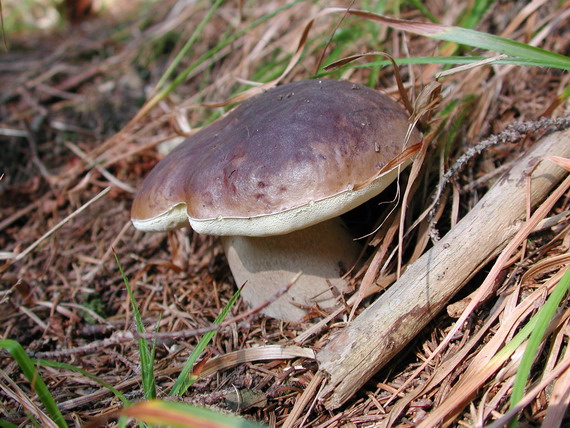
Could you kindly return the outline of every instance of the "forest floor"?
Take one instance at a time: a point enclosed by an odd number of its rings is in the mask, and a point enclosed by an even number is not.
[[[211,326],[236,289],[219,239],[183,229],[167,233],[143,233],[131,227],[130,210],[135,190],[163,155],[163,145],[179,141],[181,133],[207,125],[229,109],[229,100],[255,82],[270,82],[283,74],[281,83],[319,76],[346,79],[377,88],[400,101],[393,65],[378,65],[376,56],[326,73],[322,66],[357,53],[383,51],[397,58],[495,54],[392,29],[368,19],[339,12],[317,15],[333,1],[281,1],[223,2],[203,28],[198,27],[214,2],[169,1],[120,3],[82,13],[80,3],[51,29],[7,28],[0,58],[0,337],[18,341],[31,357],[68,364],[108,383],[132,402],[142,400],[141,357],[132,306],[114,254],[124,269],[148,332],[160,332],[153,364],[158,398],[166,398],[187,359],[203,335],[192,332]],[[239,298],[224,323],[201,356],[207,369],[179,400],[239,414],[266,425],[325,427],[418,425],[456,393],[454,386],[509,314],[534,290],[543,289],[542,302],[550,292],[543,287],[570,265],[570,195],[567,191],[547,214],[548,226],[530,236],[502,269],[493,295],[473,311],[445,349],[433,353],[457,321],[457,310],[441,311],[390,363],[375,374],[342,407],[328,409],[307,391],[320,367],[312,356],[348,325],[350,307],[317,330],[299,337],[328,315],[325,310],[313,307],[303,322],[287,324],[256,313],[241,319],[248,306]],[[442,79],[440,102],[422,127],[431,142],[403,223],[406,230],[429,207],[442,173],[472,146],[518,121],[535,121],[542,117],[566,117],[570,109],[561,95],[570,82],[567,71],[543,67],[492,64],[475,67]],[[411,3],[363,1],[333,3],[410,20],[462,25],[570,56],[570,2],[504,0],[489,2],[427,0],[422,11]],[[546,127],[515,142],[499,144],[472,158],[452,178],[434,218],[426,218],[403,239],[403,269],[434,244],[427,232],[435,225],[442,237],[478,203],[504,170],[551,128]],[[123,403],[108,388],[68,367],[37,364],[38,371],[70,426],[92,421],[113,426]],[[453,426],[482,426],[506,414],[514,375],[507,364],[447,416]],[[25,427],[31,417],[48,427],[50,418],[11,355],[1,353],[0,406],[3,420]],[[566,302],[543,340],[528,389],[562,363],[569,336]],[[569,381],[538,390],[519,415],[526,426],[539,426],[552,411],[551,402],[566,404]],[[449,65],[429,63],[399,66],[402,80],[412,99]],[[399,224],[391,215],[394,207],[375,200],[348,221],[358,237],[372,233],[380,218]],[[357,317],[396,276],[398,257],[389,257],[400,242],[394,232],[374,278],[378,290],[354,310]],[[346,301],[360,287],[380,246],[375,236],[360,240],[366,247],[359,267],[352,272]],[[196,28],[199,35],[167,81],[181,80],[158,99],[156,85]],[[466,346],[471,347],[439,383],[416,395],[409,395],[440,373],[444,364]],[[491,267],[477,271],[453,302],[461,302],[479,287]],[[538,302],[520,316],[519,324],[538,311]],[[508,297],[513,299],[496,317],[496,303]],[[5,26],[15,13],[4,0]],[[278,344],[286,357],[267,360]],[[226,366],[236,350],[252,350]],[[294,55],[306,28],[300,58]],[[515,325],[503,342],[507,342],[523,324]],[[21,11],[21,22],[38,11]],[[430,362],[418,373],[413,372],[429,358]],[[386,200],[396,199],[393,185]],[[219,101],[222,107],[204,106]]]

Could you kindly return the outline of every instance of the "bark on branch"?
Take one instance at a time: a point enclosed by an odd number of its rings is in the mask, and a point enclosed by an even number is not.
[[[328,375],[328,383],[318,397],[328,409],[337,408],[350,398],[354,393],[413,339],[442,309],[479,269],[498,254],[518,231],[525,217],[526,209],[526,192],[525,181],[532,170],[531,203],[533,207],[547,196],[549,192],[567,173],[561,168],[547,161],[540,161],[549,156],[570,157],[570,130],[554,133],[538,141],[530,151],[519,159],[514,165],[464,218],[441,240],[408,268],[401,278],[316,355],[321,371]]]

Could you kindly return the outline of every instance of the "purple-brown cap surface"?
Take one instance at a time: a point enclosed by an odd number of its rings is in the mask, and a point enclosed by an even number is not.
[[[387,164],[399,156],[405,148],[420,141],[420,134],[414,128],[406,142],[408,115],[396,102],[372,89],[345,81],[323,79],[301,81],[279,86],[244,102],[227,115],[191,136],[158,164],[144,181],[135,198],[132,210],[132,223],[140,230],[158,231],[189,224],[198,232],[221,235],[263,236],[287,233],[309,226],[344,213],[379,193],[396,177],[398,168],[391,169],[365,186],[359,186],[370,180]]]

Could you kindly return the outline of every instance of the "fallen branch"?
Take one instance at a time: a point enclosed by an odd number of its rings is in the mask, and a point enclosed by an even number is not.
[[[498,254],[520,229],[526,214],[527,194],[526,179],[532,171],[530,198],[532,206],[538,204],[565,175],[565,171],[560,167],[543,159],[550,156],[570,157],[570,130],[554,133],[537,142],[531,151],[515,162],[513,168],[502,177],[469,214],[464,217],[444,238],[409,267],[399,280],[316,355],[322,371],[330,377],[319,398],[328,409],[334,409],[343,404],[415,337],[443,308],[454,295],[487,263]]]

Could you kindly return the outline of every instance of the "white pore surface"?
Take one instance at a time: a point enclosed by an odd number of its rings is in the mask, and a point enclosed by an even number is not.
[[[133,219],[132,223],[138,230],[156,232],[165,231],[190,225],[197,233],[226,236],[244,236],[259,237],[285,234],[311,226],[343,214],[360,205],[383,191],[397,176],[401,170],[412,161],[408,161],[380,176],[370,184],[358,190],[347,190],[328,198],[323,199],[292,209],[272,214],[249,217],[222,217],[207,219],[196,219],[188,216],[185,203],[177,204],[171,209],[153,218],[144,220]]]
[[[289,210],[268,215],[251,217],[221,217],[213,219],[204,219],[188,218],[191,226],[196,232],[206,234],[228,236],[232,235],[258,237],[285,234],[308,227],[343,214],[360,205],[380,193],[396,178],[404,164],[379,177],[369,185],[359,190],[347,190],[325,199],[320,200]]]
[[[147,232],[162,232],[178,228],[187,226],[189,225],[186,207],[186,203],[181,203],[176,205],[168,211],[165,212],[155,217],[148,219],[133,219],[131,220],[134,227],[139,230]]]

